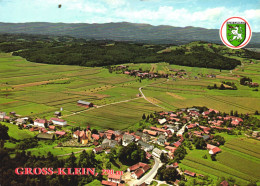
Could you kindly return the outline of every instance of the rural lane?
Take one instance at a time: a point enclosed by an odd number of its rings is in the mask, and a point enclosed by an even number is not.
[[[139,90],[139,91],[144,99],[152,104],[165,110],[167,109],[159,105],[154,103],[151,101],[147,99],[142,91],[142,88],[144,87],[140,87]]]
[[[140,185],[145,182],[145,183],[150,184],[157,173],[157,170],[164,164],[162,163],[161,163],[160,159],[153,156],[153,157],[155,161],[155,163],[152,169],[145,175],[140,179],[135,181],[133,184],[133,186],[138,185]]]

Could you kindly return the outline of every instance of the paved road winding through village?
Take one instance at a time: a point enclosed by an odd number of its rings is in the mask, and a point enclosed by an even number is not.
[[[153,157],[155,161],[155,163],[152,169],[145,175],[140,179],[135,181],[133,184],[133,186],[136,185],[140,185],[145,182],[149,184],[150,184],[157,173],[157,170],[164,164],[162,163],[161,163],[160,159],[153,156]]]

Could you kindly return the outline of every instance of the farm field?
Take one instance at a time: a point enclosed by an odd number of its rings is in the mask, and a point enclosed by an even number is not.
[[[255,103],[260,102],[260,94],[252,89],[246,86],[239,85],[239,76],[244,75],[252,78],[254,82],[260,83],[260,63],[256,61],[253,65],[241,58],[243,64],[232,71],[202,68],[171,65],[167,63],[145,64],[126,64],[131,69],[140,69],[163,74],[167,73],[174,74],[174,70],[184,70],[188,74],[182,78],[172,79],[171,77],[167,82],[165,78],[157,79],[144,79],[140,81],[137,78],[114,72],[110,73],[106,68],[96,67],[92,68],[88,67],[42,64],[29,62],[20,57],[14,56],[8,53],[0,53],[0,111],[10,112],[14,111],[18,114],[24,116],[29,116],[48,119],[52,117],[54,112],[62,109],[63,118],[67,120],[70,125],[83,127],[89,124],[98,128],[103,128],[124,129],[138,122],[143,113],[149,113],[163,109],[152,104],[142,98],[138,98],[139,88],[143,87],[142,91],[149,101],[162,107],[166,110],[173,110],[177,108],[196,106],[203,106],[227,112],[231,110],[236,110],[242,113],[253,113],[257,110],[260,110],[260,105]],[[219,87],[222,81],[227,81],[234,82],[239,90],[208,90],[207,86],[217,84]],[[76,105],[77,100],[82,100],[92,102],[99,108],[88,109]],[[209,78],[205,76],[208,74],[216,74],[217,78]],[[202,77],[197,75],[202,73]]]
[[[226,142],[224,146],[220,146],[222,152],[216,156],[217,161],[212,161],[209,154],[207,150],[191,150],[182,162],[180,167],[197,173],[210,176],[215,179],[219,177],[226,177],[224,178],[234,177],[238,184],[244,185],[251,181],[259,181],[260,178],[259,173],[260,162],[259,152],[260,145],[259,141],[239,136],[239,137],[224,135]],[[202,158],[205,155],[207,155],[207,159]]]

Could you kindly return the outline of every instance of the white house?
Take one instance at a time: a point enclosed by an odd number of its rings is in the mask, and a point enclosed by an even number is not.
[[[161,123],[161,125],[165,123],[167,121],[164,117],[163,119],[159,119],[158,121],[160,125]]]
[[[160,158],[162,151],[160,149],[156,148],[154,148],[152,152],[152,156],[153,155],[158,158]]]
[[[62,126],[67,125],[67,121],[63,120],[64,119],[54,118],[49,119],[52,121],[54,125],[58,125]]]
[[[135,137],[129,134],[124,134],[122,140],[122,145],[125,146],[126,146],[135,140]]]
[[[34,122],[35,127],[36,126],[45,128],[45,125],[44,125],[47,121],[44,119],[36,119]]]

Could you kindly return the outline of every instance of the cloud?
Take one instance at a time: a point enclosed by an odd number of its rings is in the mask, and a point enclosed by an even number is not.
[[[102,0],[108,5],[114,7],[120,7],[128,3],[127,2],[126,0]]]

